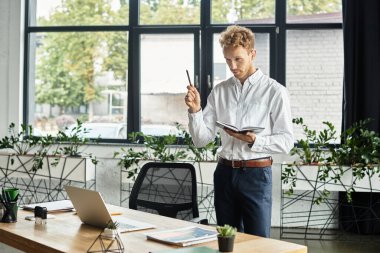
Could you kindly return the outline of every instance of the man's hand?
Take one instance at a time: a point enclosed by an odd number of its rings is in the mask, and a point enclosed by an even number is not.
[[[188,107],[189,107],[189,111],[190,113],[194,113],[200,111],[201,109],[201,104],[200,95],[196,88],[192,85],[188,85],[187,87],[188,91],[185,97],[185,102]]]
[[[244,133],[240,133],[230,130],[226,128],[224,128],[225,132],[229,135],[240,140],[244,141],[248,143],[254,143],[254,142],[256,138],[256,134],[254,132],[248,131]]]

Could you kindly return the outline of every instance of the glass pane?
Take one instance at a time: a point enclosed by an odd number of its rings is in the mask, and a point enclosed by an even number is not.
[[[173,25],[180,24],[200,24],[200,0],[188,0],[184,1],[170,0],[157,0],[153,1],[149,0],[140,0],[140,24],[147,25],[158,25],[169,24]]]
[[[81,120],[90,131],[86,136],[97,138],[100,134],[102,138],[125,138],[126,134],[127,92],[128,50],[128,34],[124,32],[76,32],[54,33],[31,33],[30,62],[29,119],[40,134],[56,134],[58,130],[64,130],[75,123],[77,119]]]
[[[35,0],[36,5],[35,8],[35,15],[33,10],[35,6],[31,6],[31,17],[30,26],[63,26],[86,25],[128,25],[129,21],[129,1],[125,0],[88,0],[84,1],[80,0]]]
[[[213,41],[213,70],[214,68],[213,76],[214,80],[213,81],[214,86],[218,84],[222,81],[227,79],[233,76],[226,63],[223,54],[222,49],[219,43],[220,34],[214,34]],[[254,62],[254,66],[261,69],[265,75],[269,75],[270,55],[269,34],[255,33],[255,47],[257,56]]]
[[[286,83],[291,97],[292,114],[293,118],[302,117],[307,125],[312,129],[319,131],[325,128],[322,122],[327,121],[331,122],[335,127],[339,133],[341,128],[342,108],[343,70],[343,37],[342,30],[295,30],[287,32],[287,68],[286,73],[287,79]],[[302,129],[295,127],[295,139],[303,138]]]
[[[287,22],[290,23],[342,23],[342,0],[302,0],[304,1],[296,0],[287,0]]]
[[[212,0],[211,5],[211,23],[218,24],[231,24],[235,23],[240,24],[255,24],[270,23],[274,23],[275,11],[275,0]]]
[[[187,68],[193,81],[194,71],[194,36],[191,34],[156,34],[154,35],[141,35],[141,120],[142,130],[145,134],[160,135],[164,135],[170,133],[176,133],[175,128],[175,122],[180,123],[183,127],[187,128],[188,119],[187,114],[187,107],[184,101],[184,96],[187,91],[186,87],[188,84],[186,73]]]

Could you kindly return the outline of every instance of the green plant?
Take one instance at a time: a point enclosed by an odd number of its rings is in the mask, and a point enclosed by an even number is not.
[[[119,224],[117,221],[113,221],[111,219],[107,224],[107,228],[109,229],[116,230],[118,228]]]
[[[218,135],[216,138],[213,142],[211,142],[204,147],[199,148],[194,146],[193,143],[190,133],[183,129],[181,125],[177,123],[177,125],[176,126],[180,133],[180,135],[183,139],[183,143],[186,147],[189,154],[189,157],[196,162],[209,161],[215,161],[216,159],[217,149],[219,148],[220,144],[220,138]]]
[[[135,132],[128,135],[128,141],[132,144],[138,145],[142,145],[141,151],[136,151],[140,147],[134,148],[121,148],[121,152],[114,152],[114,158],[119,158],[118,165],[122,166],[128,173],[128,178],[134,179],[138,173],[140,169],[139,162],[142,160],[153,160],[163,162],[170,162],[182,160],[186,159],[187,155],[185,151],[174,148],[170,148],[171,145],[177,144],[178,140],[176,136],[172,135],[164,136],[161,137],[145,135],[141,132]]]
[[[22,124],[21,127],[21,131],[17,133],[15,129],[15,125],[16,124],[12,123],[9,126],[8,130],[9,132],[9,136],[7,136],[3,137],[0,141],[0,149],[9,149],[13,150],[16,154],[23,155],[29,154],[33,149],[37,148],[40,144],[40,138],[33,136],[33,127],[30,125],[26,125]]]
[[[369,130],[368,126],[372,119],[368,119],[356,122],[352,126],[342,133],[342,143],[339,147],[332,151],[332,158],[337,165],[344,166],[350,166],[352,170],[353,179],[350,187],[347,191],[347,198],[350,203],[351,201],[351,193],[355,191],[355,186],[358,180],[363,179],[366,175],[370,178],[376,174],[380,175],[379,170],[380,148],[380,140],[379,133]]]
[[[53,154],[53,155],[60,156],[81,157],[83,152],[80,151],[80,147],[84,146],[90,143],[98,143],[99,139],[94,140],[90,140],[89,138],[84,137],[89,131],[87,128],[83,127],[83,123],[79,120],[77,120],[77,125],[70,130],[69,134],[64,131],[59,131],[57,134],[56,141],[57,147]],[[98,162],[95,156],[91,153],[83,153],[89,157],[95,166]],[[52,164],[54,166],[59,163],[60,157],[57,157]],[[68,129],[66,126],[66,132]]]
[[[316,165],[318,169],[317,180],[321,182],[333,181],[334,183],[338,182],[345,171],[342,167],[347,166],[351,167],[353,180],[346,191],[348,201],[351,202],[351,193],[355,191],[355,186],[357,181],[363,179],[366,175],[370,178],[376,174],[380,174],[379,168],[380,150],[380,139],[379,134],[368,129],[368,124],[372,121],[369,119],[357,122],[341,134],[341,143],[339,146],[332,143],[336,138],[336,132],[334,126],[329,122],[322,122],[328,127],[319,132],[312,130],[304,123],[302,118],[295,118],[292,122],[301,126],[306,138],[297,141],[297,145],[291,150],[290,154],[299,156],[300,160],[289,163],[282,173],[281,177],[284,184],[289,184],[289,189],[286,193],[289,195],[293,193],[293,189],[296,185],[297,177],[295,167],[305,165]],[[314,203],[318,204],[325,200],[329,196],[330,192],[326,189],[322,189],[314,199]]]
[[[64,131],[59,131],[57,134],[57,142],[60,144],[57,149],[55,153],[56,154],[66,155],[71,156],[80,156],[79,146],[85,145],[89,143],[89,139],[82,136],[89,132],[89,130],[83,127],[81,121],[77,120],[77,125],[71,129],[71,130],[68,134]],[[69,129],[66,126],[65,130]]]
[[[28,125],[22,124],[20,132],[16,132],[14,123],[9,124],[9,136],[3,137],[0,141],[0,149],[9,149],[14,151],[14,154],[10,155],[33,155],[33,162],[31,170],[35,171],[42,168],[43,164],[43,159],[47,154],[51,146],[55,142],[55,138],[50,135],[39,137],[33,135],[33,129],[32,125]],[[10,160],[12,165],[14,164],[14,159],[12,156]]]
[[[305,138],[297,140],[297,144],[290,152],[291,155],[297,155],[301,160],[287,165],[281,176],[283,183],[289,184],[289,190],[285,193],[289,195],[293,194],[293,190],[296,186],[297,176],[294,166],[309,165],[316,165],[318,169],[318,180],[325,182],[329,179],[330,172],[333,168],[331,165],[333,160],[330,156],[330,153],[334,146],[334,142],[336,139],[336,130],[332,123],[325,121],[322,123],[327,127],[319,132],[312,130],[304,123],[303,118],[293,118],[293,123],[302,127]],[[315,199],[315,203],[319,203],[325,199],[329,194],[328,190],[323,189],[321,194]]]
[[[334,126],[330,122],[324,121],[323,124],[327,127],[319,132],[312,130],[303,122],[303,118],[295,118],[292,122],[302,127],[304,134],[306,138],[297,140],[298,147],[293,148],[290,153],[292,155],[298,155],[304,164],[311,164],[324,163],[328,161],[328,152],[336,138],[336,131]]]
[[[33,125],[26,125],[22,124],[20,132],[16,132],[14,123],[11,123],[9,127],[9,136],[3,137],[0,141],[0,149],[8,149],[14,152],[10,156],[19,155],[29,155],[33,156],[33,162],[31,171],[36,171],[43,168],[44,158],[50,154],[57,156],[50,165],[54,166],[58,164],[60,157],[58,157],[63,155],[72,156],[80,156],[81,152],[79,150],[80,147],[91,142],[97,142],[96,140],[92,141],[82,136],[89,131],[81,126],[82,124],[78,119],[77,126],[72,129],[71,133],[67,134],[63,131],[59,131],[56,137],[50,135],[42,136],[33,136]],[[91,153],[86,153],[86,156],[89,156],[93,164],[97,165],[98,161]],[[11,164],[14,164],[14,158],[10,157]],[[56,150],[50,151],[54,145]]]
[[[223,225],[225,226],[217,226],[216,229],[218,233],[218,236],[223,237],[231,237],[236,235],[237,229],[227,224]]]
[[[186,151],[175,148],[170,148],[170,145],[178,144],[177,136],[173,135],[161,136],[160,137],[154,136],[144,135],[144,143],[149,153],[150,152],[151,152],[151,156],[150,156],[153,160],[157,160],[162,162],[182,160],[187,158],[187,156]]]
[[[137,175],[140,169],[139,161],[146,160],[151,160],[163,162],[174,162],[191,160],[199,163],[203,161],[215,160],[216,152],[218,147],[217,143],[217,139],[203,148],[197,148],[193,145],[191,137],[188,132],[181,128],[180,124],[177,123],[176,126],[178,130],[180,138],[174,135],[163,136],[161,137],[145,135],[141,132],[134,132],[128,135],[128,142],[139,146],[132,148],[121,148],[121,151],[114,152],[114,158],[119,158],[118,165],[128,172],[128,178],[134,179]]]
[[[336,149],[333,155],[334,162],[337,164],[347,165],[355,167],[362,167],[373,164],[378,164],[380,157],[380,141],[379,134],[375,132],[368,129],[368,124],[373,120],[369,119],[368,119],[354,123],[349,129],[342,133],[342,143],[339,148]]]
[[[139,166],[139,162],[144,159],[148,159],[147,152],[145,151],[137,152],[132,148],[127,149],[121,148],[121,152],[114,152],[114,158],[120,158],[118,164],[118,165],[123,167],[128,173],[128,178],[134,178],[138,173],[140,168]]]

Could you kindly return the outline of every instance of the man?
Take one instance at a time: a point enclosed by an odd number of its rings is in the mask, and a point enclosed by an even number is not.
[[[263,127],[263,131],[239,133],[224,128],[221,132],[222,146],[218,149],[219,160],[214,175],[215,208],[218,225],[228,224],[237,227],[239,231],[269,238],[270,232],[272,197],[272,173],[271,168],[272,160],[270,155],[274,153],[288,153],[294,144],[289,98],[286,88],[262,73],[260,69],[255,68],[253,64],[256,54],[254,47],[254,35],[251,30],[240,26],[230,26],[220,35],[220,42],[225,60],[234,76],[214,87],[208,98],[206,107],[202,111],[199,93],[192,84],[187,87],[188,91],[185,100],[189,114],[189,128],[194,144],[199,147],[206,145],[214,139],[217,130],[216,121],[226,122],[239,128],[248,126]]]

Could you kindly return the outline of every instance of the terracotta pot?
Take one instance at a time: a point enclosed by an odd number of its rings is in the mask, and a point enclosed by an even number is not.
[[[218,236],[218,241],[219,251],[222,252],[233,252],[233,249],[235,236],[227,237]]]

